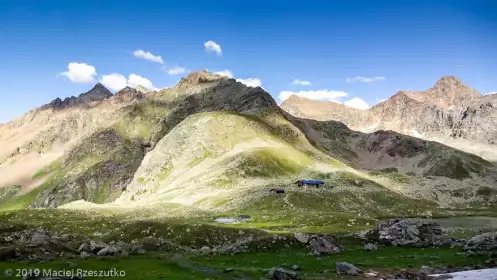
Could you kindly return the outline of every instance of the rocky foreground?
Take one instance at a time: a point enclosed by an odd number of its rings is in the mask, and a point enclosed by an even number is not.
[[[403,254],[403,248],[418,248],[422,251],[426,248],[459,248],[458,255],[465,257],[479,256],[486,260],[473,266],[437,266],[425,265],[417,268],[409,266],[395,271],[383,271],[372,269],[363,269],[361,264],[344,261],[335,262],[335,275],[347,275],[360,279],[449,279],[452,272],[497,267],[497,233],[491,232],[477,235],[470,238],[457,238],[445,236],[443,229],[435,222],[413,219],[392,219],[378,224],[372,229],[348,236],[339,237],[323,234],[294,233],[293,235],[274,235],[269,238],[255,238],[249,235],[245,236],[241,230],[239,239],[227,241],[223,246],[187,246],[175,244],[163,237],[146,237],[127,242],[117,240],[108,242],[104,242],[95,237],[91,238],[66,234],[61,235],[41,228],[17,230],[14,226],[2,225],[0,236],[0,260],[4,262],[19,263],[23,262],[40,263],[63,259],[69,261],[68,265],[73,266],[80,260],[111,258],[124,258],[136,255],[146,257],[147,254],[155,252],[165,252],[186,256],[203,256],[209,258],[218,255],[240,255],[261,251],[269,251],[280,248],[299,248],[307,250],[307,258],[326,258],[332,255],[339,259],[341,254],[351,250],[351,240],[356,244],[362,244],[364,253],[385,250],[393,247],[397,248],[399,256]],[[265,272],[270,279],[307,279],[309,272],[298,264],[282,264],[279,266],[269,267]],[[74,278],[58,278],[27,277],[23,279],[76,279]],[[225,267],[225,273],[230,273],[234,268]],[[318,273],[330,273],[330,271],[322,271]]]

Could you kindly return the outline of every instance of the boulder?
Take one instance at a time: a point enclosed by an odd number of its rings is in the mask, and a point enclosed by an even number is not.
[[[103,242],[97,241],[95,241],[91,240],[89,244],[89,251],[93,253],[96,253],[109,246]]]
[[[412,219],[393,219],[388,221],[379,223],[376,227],[360,234],[364,239],[385,244],[397,246],[411,245],[420,247],[444,245],[449,242],[442,239],[442,230],[439,224],[437,223],[424,220]]]
[[[489,233],[485,233],[474,236],[467,241],[464,248],[466,250],[482,250],[487,251],[496,250],[497,248],[497,233],[493,232],[487,232]]]
[[[98,256],[115,256],[119,255],[123,252],[122,248],[112,245],[101,249],[97,253]]]
[[[352,264],[345,262],[337,262],[336,265],[336,271],[338,274],[342,274],[357,275],[361,272],[362,272],[361,270]]]
[[[340,253],[341,252],[341,248],[339,246],[337,241],[332,237],[327,235],[322,234],[318,235],[314,235],[309,238],[309,240],[308,245],[313,255],[324,255]]]
[[[376,251],[378,250],[378,246],[372,243],[369,243],[364,246],[364,250],[369,251]]]
[[[200,253],[204,254],[208,254],[212,251],[211,250],[208,246],[204,246],[200,248]]]
[[[301,243],[306,244],[309,242],[310,236],[310,235],[306,233],[296,232],[293,235],[295,239]]]
[[[296,280],[301,279],[298,274],[294,271],[281,268],[274,267],[268,272],[270,279],[279,280]]]

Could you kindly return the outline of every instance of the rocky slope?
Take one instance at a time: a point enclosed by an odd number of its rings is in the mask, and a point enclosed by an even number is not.
[[[46,162],[47,167],[28,175],[44,179],[27,189],[20,180],[12,182],[22,187],[4,193],[0,206],[8,208],[39,207],[52,207],[79,200],[95,203],[112,202],[113,207],[149,206],[153,203],[172,203],[206,210],[243,208],[255,203],[262,207],[268,203],[266,188],[276,185],[289,185],[297,179],[311,177],[324,179],[334,187],[329,195],[314,193],[300,193],[308,198],[292,202],[319,201],[338,210],[360,208],[375,211],[399,211],[399,205],[386,204],[384,197],[406,202],[400,206],[417,204],[413,199],[427,199],[446,206],[462,205],[470,203],[493,203],[492,196],[475,193],[475,189],[484,188],[490,194],[495,191],[495,165],[481,158],[440,144],[385,131],[369,134],[352,131],[341,123],[333,121],[322,122],[297,118],[281,110],[269,94],[259,87],[248,87],[232,79],[202,71],[192,73],[172,88],[146,94],[127,88],[112,96],[95,102],[90,106],[77,105],[59,110],[36,109],[31,122],[26,117],[9,124],[11,139],[17,139],[14,134],[44,122],[45,127],[24,141],[46,141],[41,150],[37,145],[9,155],[4,162],[6,170],[17,166],[13,160],[22,160],[25,156],[54,149],[56,142],[61,146],[61,156]],[[328,197],[341,197],[349,202],[344,204]],[[458,190],[459,198],[451,194],[453,190]],[[381,172],[373,174],[372,169]]]
[[[134,103],[143,98],[142,94],[133,89],[127,88],[113,95],[101,84],[97,84],[91,90],[76,97],[72,97],[62,100],[58,98],[48,104],[32,110],[20,117],[0,127],[0,186],[21,185],[26,188],[37,187],[43,180],[33,180],[33,175],[47,165],[60,158],[74,146],[79,144],[84,138],[119,121],[119,118],[115,118],[115,114],[122,108]]]
[[[497,95],[481,95],[473,89],[465,85],[455,77],[442,77],[432,88],[421,92],[401,91],[385,101],[378,104],[367,110],[357,110],[344,105],[331,102],[318,102],[295,96],[291,96],[281,104],[281,108],[295,116],[323,121],[332,120],[343,122],[351,128],[358,131],[367,132],[382,130],[390,130],[420,138],[437,141],[468,152],[474,153],[490,160],[497,159],[496,145],[497,137]]]

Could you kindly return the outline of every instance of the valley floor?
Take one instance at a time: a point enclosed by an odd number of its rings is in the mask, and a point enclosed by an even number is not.
[[[170,216],[158,216],[146,211],[117,214],[110,211],[84,211],[57,209],[30,209],[26,210],[0,212],[0,233],[5,234],[29,229],[42,228],[61,234],[69,234],[74,236],[68,247],[74,252],[46,260],[31,260],[6,261],[0,252],[0,273],[11,269],[13,273],[38,269],[41,273],[51,271],[75,272],[81,270],[120,272],[124,279],[267,279],[269,270],[273,267],[291,268],[295,265],[299,267],[297,271],[302,279],[366,279],[364,274],[357,276],[346,276],[336,273],[335,262],[348,262],[367,272],[377,273],[378,277],[368,277],[367,279],[380,279],[380,275],[398,275],[418,272],[422,266],[470,269],[488,267],[489,254],[467,254],[460,248],[454,247],[424,248],[381,246],[377,252],[365,252],[363,243],[350,235],[373,226],[380,220],[372,218],[364,218],[345,213],[322,212],[322,220],[310,220],[310,227],[299,227],[300,221],[284,219],[262,221],[263,214],[256,212],[253,220],[232,224],[214,223],[215,217],[229,217],[231,213],[219,213],[214,216],[203,213],[192,214],[189,219]],[[90,239],[110,243],[122,241],[131,244],[140,244],[144,239],[163,238],[179,246],[197,248],[192,251],[182,252],[161,248],[153,248],[139,255],[82,257],[76,252],[82,241]],[[289,236],[296,230],[311,232],[325,232],[336,235],[344,251],[327,256],[312,256],[306,248],[280,240],[268,242],[266,238],[276,233],[282,236]],[[447,234],[458,237],[467,237],[486,231],[495,231],[497,218],[479,217],[466,227],[468,218],[452,218],[441,219],[441,223],[447,227]],[[248,252],[213,254],[202,253],[202,248],[207,246],[212,250],[235,243],[248,236],[254,237],[255,243]],[[5,239],[0,241],[0,249],[5,249]],[[91,279],[107,279],[110,277],[91,277]]]

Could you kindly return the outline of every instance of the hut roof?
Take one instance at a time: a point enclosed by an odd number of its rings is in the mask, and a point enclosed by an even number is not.
[[[297,184],[299,182],[303,184],[313,185],[317,185],[324,184],[324,181],[320,180],[299,180],[298,182],[297,180]]]

